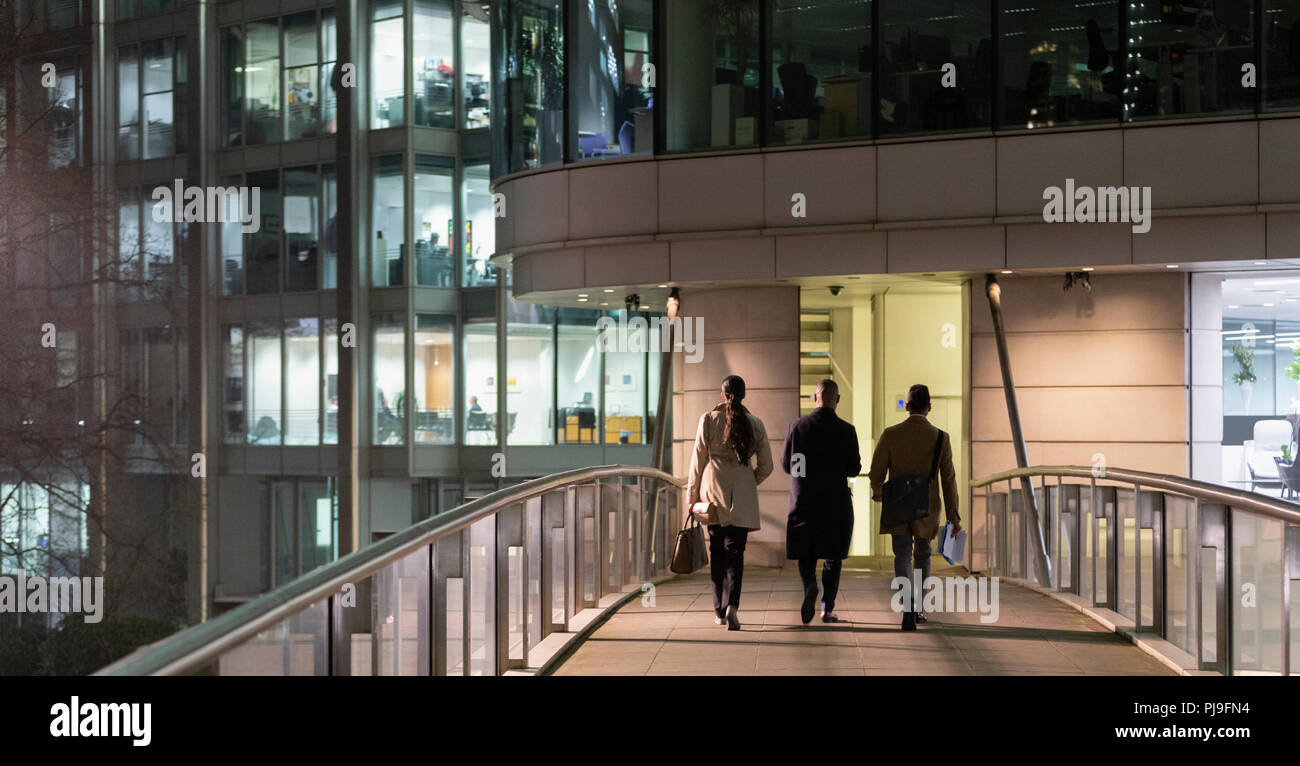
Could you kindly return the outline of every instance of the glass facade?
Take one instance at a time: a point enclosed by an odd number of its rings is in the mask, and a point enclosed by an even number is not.
[[[309,446],[338,443],[338,368],[337,319],[309,317],[284,319],[280,321],[255,320],[221,326],[222,404],[222,437],[225,444]],[[180,375],[185,371],[183,350],[177,362]]]
[[[184,152],[185,121],[186,51],[184,38],[171,38],[120,47],[118,51],[118,160],[152,159]]]
[[[491,71],[491,44],[490,17],[483,3],[465,2],[462,6],[461,29],[461,63],[462,79],[461,83],[464,119],[463,125],[467,129],[488,128],[490,123]]]
[[[652,154],[654,149],[653,85],[655,73],[653,67],[654,9],[652,0],[625,0],[621,2],[588,3],[574,21],[573,58],[571,68],[569,138],[570,160],[596,160],[638,154]]]
[[[464,382],[463,387],[465,402],[464,444],[496,445],[498,367],[497,362],[497,324],[494,317],[474,317],[466,319],[463,336]],[[515,387],[519,384],[516,378]]]
[[[455,318],[450,316],[418,314],[416,318],[413,365],[415,398],[413,403],[414,421],[414,442],[418,444],[455,444]]]
[[[404,24],[401,0],[371,0],[370,44],[371,55],[370,68],[370,128],[377,129],[400,126],[404,124],[403,77]]]
[[[407,403],[406,388],[405,340],[406,334],[403,318],[395,314],[372,316],[372,361],[371,380],[373,388],[373,406],[371,412],[373,428],[372,438],[375,445],[405,445],[405,415]]]
[[[455,278],[454,254],[455,228],[453,180],[454,159],[447,157],[416,155],[414,182],[416,284],[424,286],[453,287]]]
[[[450,129],[455,129],[455,81],[452,0],[414,0],[412,29],[413,49],[412,53],[414,125]]]
[[[372,237],[370,252],[372,286],[399,286],[405,284],[405,208],[403,159],[401,155],[388,155],[373,159],[371,195],[372,203],[371,229]]]
[[[871,114],[872,68],[869,45],[872,16],[872,0],[831,0],[809,8],[800,0],[770,0],[771,83],[774,91],[769,114],[768,139],[774,144],[795,143],[816,139],[829,140],[871,136]]]
[[[1300,3],[1295,0],[1231,0],[1177,4],[1153,0],[1031,4],[980,0],[826,0],[812,4],[791,0],[627,0],[621,2],[522,0],[495,7],[493,19],[494,177],[560,162],[598,160],[633,155],[973,131],[1030,129],[1150,119],[1288,110],[1300,107]],[[657,66],[665,75],[663,99],[656,112]],[[662,122],[662,141],[653,135]]]
[[[220,34],[224,142],[228,146],[248,146],[329,135],[336,131],[336,103],[329,83],[336,57],[336,25],[332,9],[299,12],[280,18],[262,19],[222,28]]]
[[[1263,19],[1261,71],[1262,75],[1263,105],[1266,110],[1291,110],[1300,108],[1300,0],[1263,0]]]
[[[464,218],[464,286],[495,285],[497,280],[497,270],[488,260],[495,251],[495,224],[493,199],[490,187],[490,169],[488,163],[464,166],[462,188],[462,206]]]
[[[565,64],[565,2],[561,0],[522,0],[518,2],[494,4],[493,55],[492,113],[494,161],[500,164],[496,175],[561,162],[564,157]]]

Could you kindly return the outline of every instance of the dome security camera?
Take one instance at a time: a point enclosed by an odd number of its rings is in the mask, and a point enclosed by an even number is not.
[[[832,296],[838,296],[843,289],[843,286],[839,285],[833,285],[828,288]]]

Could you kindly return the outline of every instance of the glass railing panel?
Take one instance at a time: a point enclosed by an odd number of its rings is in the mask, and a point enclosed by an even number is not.
[[[376,676],[412,676],[429,674],[429,648],[430,630],[428,593],[429,559],[429,548],[422,548],[382,570],[371,578],[375,588],[378,621],[374,631],[377,650]]]
[[[1190,498],[1167,495],[1165,502],[1165,589],[1166,639],[1181,649],[1194,655],[1196,650],[1195,624],[1195,593],[1196,583],[1195,554],[1198,545],[1197,536],[1196,502]]]
[[[1138,537],[1135,492],[1131,489],[1120,489],[1116,491],[1117,503],[1118,559],[1118,586],[1117,613],[1132,620],[1136,620],[1136,612],[1138,549]]]
[[[1111,525],[1110,520],[1115,512],[1114,493],[1108,489],[1099,489],[1096,499],[1098,504],[1094,512],[1094,526],[1093,542],[1096,547],[1096,553],[1094,557],[1095,567],[1093,574],[1094,594],[1094,604],[1100,606],[1109,606],[1112,597],[1110,580],[1112,549],[1110,537]]]
[[[1141,613],[1139,624],[1142,627],[1154,625],[1154,577],[1155,571],[1154,530],[1146,528],[1138,528],[1138,552],[1139,558],[1137,563],[1140,574],[1137,588]]]
[[[465,675],[465,640],[466,632],[465,591],[467,583],[464,575],[465,557],[464,552],[465,532],[457,531],[438,540],[436,546],[435,564],[440,584],[443,614],[440,618],[442,623],[442,669],[445,675]]]
[[[495,518],[487,517],[471,525],[469,532],[468,580],[469,580],[467,609],[469,625],[467,649],[470,675],[495,675],[495,569],[493,560],[495,549]]]
[[[1232,516],[1231,580],[1233,591],[1228,597],[1233,599],[1231,644],[1233,653],[1232,670],[1234,674],[1279,674],[1282,670],[1281,622],[1282,618],[1283,522],[1264,518],[1233,509]]]
[[[323,600],[312,605],[302,612],[285,619],[234,648],[223,653],[217,661],[217,674],[224,676],[308,676],[328,674],[327,629],[328,601]]]
[[[545,539],[543,528],[544,517],[543,508],[543,497],[530,498],[524,505],[525,517],[525,525],[527,532],[527,571],[526,590],[527,598],[526,621],[527,644],[529,649],[535,647],[545,636],[544,624],[550,617],[543,613],[543,569],[546,564],[543,559]]]
[[[1218,618],[1219,610],[1217,600],[1217,568],[1218,550],[1213,547],[1201,547],[1199,551],[1200,583],[1199,611],[1200,619],[1200,665],[1204,667],[1218,662]]]
[[[1094,544],[1095,522],[1093,510],[1093,494],[1091,486],[1081,488],[1079,496],[1079,512],[1081,516],[1081,539],[1077,542],[1080,557],[1078,594],[1085,604],[1094,604],[1095,597],[1093,559],[1095,548]]]

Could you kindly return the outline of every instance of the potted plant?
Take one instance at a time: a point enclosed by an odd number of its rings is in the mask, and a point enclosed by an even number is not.
[[[1243,410],[1245,414],[1249,414],[1250,401],[1253,391],[1253,384],[1256,380],[1256,375],[1253,370],[1254,354],[1239,343],[1232,346],[1232,353],[1238,367],[1237,371],[1232,375],[1231,380],[1240,386],[1242,392]],[[1300,375],[1300,367],[1297,367],[1297,375]],[[1286,374],[1290,375],[1290,366]],[[1296,366],[1294,359],[1291,366]]]
[[[1300,343],[1295,343],[1291,346],[1293,353],[1293,357],[1283,373],[1288,377],[1297,382],[1299,388],[1300,386]],[[1300,394],[1300,387],[1298,391]]]

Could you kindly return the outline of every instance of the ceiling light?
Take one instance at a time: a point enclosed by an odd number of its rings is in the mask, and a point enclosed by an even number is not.
[[[1013,270],[1005,269],[1000,272],[1003,274],[1013,274]]]
[[[1255,261],[1254,264],[1260,266],[1267,265],[1267,261]]]
[[[661,288],[666,288],[669,286],[666,284],[659,284],[658,287]]]
[[[611,288],[608,288],[604,289],[605,294],[606,293],[611,293],[615,292],[615,290]]]
[[[1087,272],[1089,272],[1094,271],[1094,267],[1082,267],[1082,271]]]
[[[1168,264],[1167,263],[1166,268],[1170,269],[1174,269],[1179,268],[1178,264]]]

